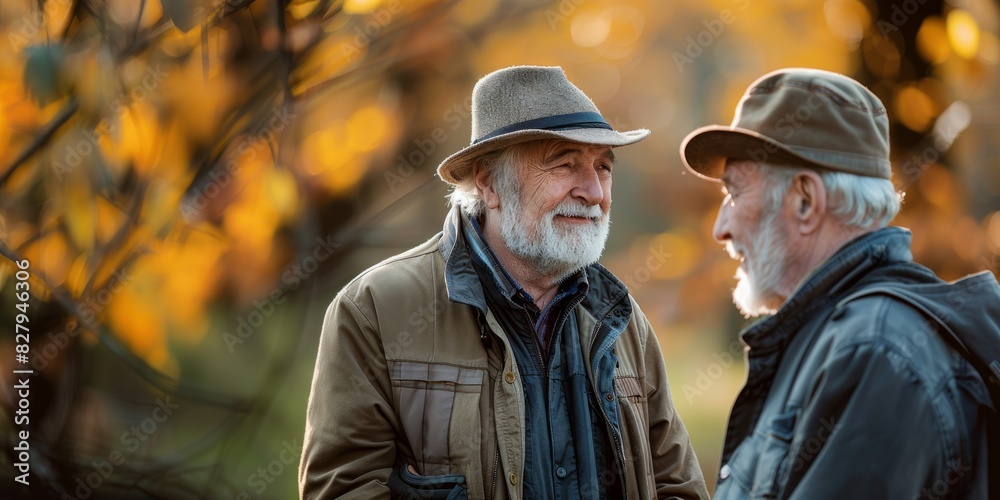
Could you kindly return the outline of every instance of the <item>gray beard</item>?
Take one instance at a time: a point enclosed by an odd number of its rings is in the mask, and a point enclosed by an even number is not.
[[[750,243],[750,249],[753,253],[753,258],[749,260],[746,271],[739,267],[736,274],[738,282],[733,292],[733,302],[745,317],[755,317],[765,314],[772,314],[777,311],[768,305],[769,300],[773,299],[784,273],[787,259],[786,237],[777,223],[778,209],[764,217],[755,236]],[[727,247],[732,255],[737,253],[730,243]]]
[[[598,262],[605,246],[610,227],[610,216],[602,212],[599,206],[586,207],[578,203],[564,202],[551,212],[544,215],[535,228],[529,228],[521,219],[522,207],[518,189],[503,189],[504,186],[497,186],[502,205],[499,216],[501,236],[505,244],[512,254],[528,263],[537,272],[545,276],[550,276],[556,284],[588,265]],[[596,223],[580,226],[556,227],[554,221],[555,215],[569,215],[597,217]]]

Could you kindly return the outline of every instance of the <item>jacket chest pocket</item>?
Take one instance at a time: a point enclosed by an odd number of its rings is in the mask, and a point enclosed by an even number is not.
[[[649,433],[649,418],[648,401],[645,389],[645,378],[639,377],[618,376],[614,380],[615,389],[618,396],[618,401],[621,419],[621,432],[624,449],[633,459],[632,468],[638,490],[629,494],[643,498],[656,497],[654,480],[655,472],[651,458],[652,454],[648,437]]]
[[[389,369],[399,420],[418,472],[425,476],[455,474],[464,474],[472,478],[479,477],[481,435],[480,400],[485,370],[481,368],[407,361],[389,361]]]
[[[783,477],[787,475],[790,462],[789,452],[794,434],[795,425],[800,411],[799,407],[770,417],[757,428],[752,436],[741,444],[720,472],[720,482],[731,481],[735,483],[726,485],[726,491],[740,490],[742,498],[761,499],[770,499],[778,497],[778,485],[783,483]]]

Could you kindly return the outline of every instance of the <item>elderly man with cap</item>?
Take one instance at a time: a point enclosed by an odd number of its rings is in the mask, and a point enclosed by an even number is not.
[[[466,498],[708,498],[706,486],[684,426],[672,403],[662,356],[655,333],[624,285],[598,262],[608,236],[614,149],[646,138],[648,131],[615,132],[591,101],[556,67],[512,67],[486,75],[473,89],[472,144],[442,161],[437,174],[454,187],[443,231],[425,243],[364,271],[339,293],[328,310],[322,332],[309,403],[299,483],[303,498]]]
[[[987,427],[997,422],[984,381],[991,379],[988,365],[1000,357],[1000,289],[994,276],[987,271],[947,284],[911,258],[909,231],[887,225],[900,209],[900,198],[891,182],[887,112],[877,97],[859,83],[840,74],[808,69],[784,69],[765,75],[747,89],[731,126],[709,126],[691,132],[680,147],[685,166],[700,177],[723,184],[724,199],[712,231],[739,265],[733,300],[745,316],[768,315],[740,333],[747,350],[748,378],[730,413],[715,499],[753,498],[844,499],[987,498]]]

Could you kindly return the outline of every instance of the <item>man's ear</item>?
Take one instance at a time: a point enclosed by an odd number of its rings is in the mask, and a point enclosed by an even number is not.
[[[489,171],[484,167],[482,158],[476,158],[473,163],[473,175],[477,191],[488,209],[495,209],[499,207],[500,203],[500,196],[494,191],[493,186],[492,177]]]
[[[802,170],[795,174],[788,194],[792,219],[795,223],[800,233],[809,234],[817,230],[826,214],[827,193],[820,174],[811,170]]]

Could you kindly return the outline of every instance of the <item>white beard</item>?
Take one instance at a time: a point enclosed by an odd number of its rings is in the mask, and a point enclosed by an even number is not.
[[[568,276],[600,259],[609,233],[610,217],[596,205],[588,207],[571,201],[563,201],[552,211],[544,215],[535,228],[530,228],[523,222],[520,190],[515,186],[502,186],[507,179],[497,179],[501,205],[499,217],[501,236],[511,253],[527,262],[540,274],[552,277],[554,282],[559,282]],[[582,225],[561,225],[557,228],[554,220],[557,215],[594,218],[593,223]]]
[[[758,231],[748,244],[753,257],[747,260],[746,271],[741,267],[737,269],[736,276],[738,283],[732,294],[734,303],[745,317],[755,317],[765,314],[772,314],[777,310],[768,305],[775,297],[786,267],[787,249],[785,243],[787,239],[784,232],[777,222],[779,210],[774,210],[761,220]],[[726,243],[726,249],[732,258],[737,259],[747,255],[746,248],[739,248],[731,240]]]

